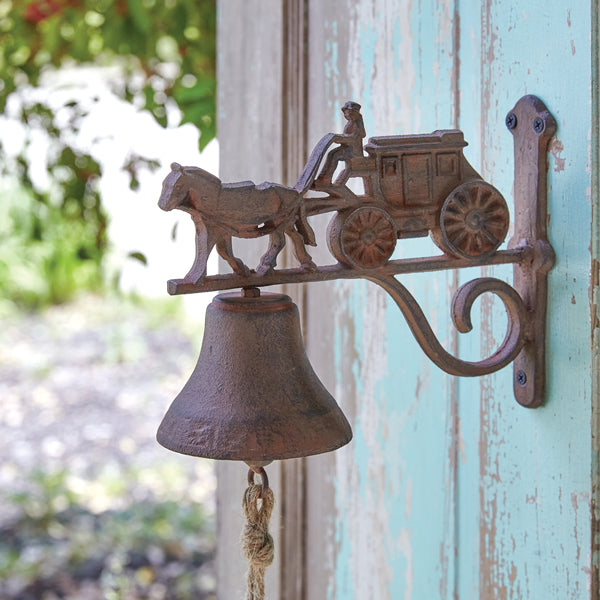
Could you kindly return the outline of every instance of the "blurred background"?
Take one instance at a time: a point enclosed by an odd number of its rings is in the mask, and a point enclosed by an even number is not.
[[[0,398],[0,599],[214,599],[214,476],[211,462],[177,455],[158,446],[154,434],[169,404],[188,377],[199,352],[206,297],[171,298],[166,295],[166,279],[184,276],[193,258],[193,226],[188,216],[161,212],[156,205],[170,161],[202,167],[217,174],[218,151],[215,136],[215,44],[216,10],[214,0],[0,0]]]

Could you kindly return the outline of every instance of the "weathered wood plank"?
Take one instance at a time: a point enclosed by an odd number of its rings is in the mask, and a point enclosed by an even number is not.
[[[454,455],[453,381],[431,366],[414,345],[400,314],[373,285],[362,282],[339,282],[332,286],[309,287],[307,341],[311,358],[324,372],[335,371],[332,391],[352,420],[355,438],[350,445],[329,457],[308,462],[308,549],[317,553],[309,577],[307,598],[355,598],[440,598],[453,589],[454,467],[447,458]],[[309,141],[342,126],[339,108],[349,98],[362,102],[368,136],[425,131],[454,125],[452,3],[417,2],[411,8],[408,4],[383,2],[311,3]],[[412,276],[405,281],[420,299],[445,343],[453,343],[446,325],[448,296],[454,277],[441,275],[432,286],[426,277]],[[429,240],[397,244],[399,257],[413,251],[428,253]],[[316,501],[321,489],[326,500]]]
[[[592,93],[592,122],[591,126],[592,138],[591,198],[592,204],[592,228],[590,288],[590,304],[592,367],[592,388],[591,398],[592,402],[591,437],[592,442],[591,455],[592,472],[591,523],[591,564],[590,598],[600,597],[600,427],[600,321],[598,317],[598,306],[600,302],[600,147],[600,135],[600,3],[596,0],[591,3]]]
[[[474,412],[468,400],[459,407],[467,464],[461,465],[459,479],[460,492],[459,579],[460,597],[500,598],[588,598],[590,526],[590,352],[580,341],[588,337],[589,241],[577,243],[573,234],[589,238],[590,209],[588,147],[589,112],[571,110],[576,102],[589,105],[589,50],[574,48],[573,43],[590,37],[589,4],[583,3],[574,8],[546,2],[524,8],[518,2],[461,3],[461,79],[459,85],[463,92],[459,126],[469,133],[486,177],[509,196],[512,185],[512,143],[502,124],[507,111],[524,93],[534,93],[543,99],[560,122],[549,174],[550,240],[557,252],[557,265],[550,274],[547,405],[541,409],[525,412],[511,400],[512,386],[510,370],[472,382],[460,383],[460,398],[479,397],[479,410]],[[490,302],[482,303],[481,346],[483,352],[497,342],[499,314]],[[566,170],[561,148],[571,149]]]
[[[223,181],[235,181],[252,179],[257,182],[282,180],[282,141],[281,96],[283,69],[282,8],[280,0],[228,0],[218,5],[218,136],[220,144],[220,176]],[[217,590],[219,599],[243,599],[247,565],[242,555],[239,540],[243,525],[241,502],[246,483],[247,470],[243,463],[217,462],[218,486],[217,501],[218,536],[217,543]],[[236,241],[235,251],[247,264],[256,265],[266,248],[266,240]],[[276,550],[276,560],[266,573],[266,588],[270,598],[280,597],[280,552]],[[276,548],[280,545],[280,509],[277,496],[271,524],[271,531],[275,538]],[[275,463],[267,469],[273,490],[280,490],[279,464]]]

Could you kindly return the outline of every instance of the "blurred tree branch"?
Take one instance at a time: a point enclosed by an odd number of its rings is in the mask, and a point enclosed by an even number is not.
[[[201,131],[201,148],[215,136],[215,51],[216,9],[214,0],[38,0],[27,2],[2,0],[0,4],[0,79],[3,83],[0,93],[0,112],[4,111],[8,96],[25,85],[36,86],[45,70],[75,64],[111,65],[118,61],[122,68],[123,86],[114,88],[114,92],[127,101],[144,99],[144,105],[161,125],[166,126],[167,104],[174,101],[183,114],[182,122],[194,123]]]
[[[102,258],[107,245],[106,232],[107,217],[103,210],[97,184],[102,169],[87,148],[78,147],[75,140],[82,121],[98,100],[92,95],[87,98],[66,95],[52,99],[36,93],[48,78],[64,69],[85,66],[116,69],[119,75],[108,80],[113,94],[138,108],[148,110],[160,125],[172,124],[174,112],[180,115],[180,124],[191,122],[200,130],[200,150],[215,136],[215,66],[216,6],[213,0],[0,0],[0,113],[21,123],[25,132],[23,147],[16,158],[0,145],[0,167],[2,175],[15,179],[27,195],[28,219],[22,220],[24,199],[4,209],[14,226],[0,228],[0,245],[17,235],[21,254],[32,255],[30,245],[44,256],[44,261],[27,262],[25,271],[45,265],[42,278],[68,283],[48,290],[45,298],[39,299],[39,273],[33,290],[21,274],[18,281],[9,275],[15,256],[0,252],[0,285],[7,296],[27,305],[65,301],[81,286],[94,287],[102,278]],[[40,187],[32,173],[31,147],[39,148],[40,133],[46,142],[46,167],[49,185]],[[151,157],[136,157],[122,166],[130,175],[133,190],[138,185],[137,168],[157,168]],[[44,243],[53,245],[52,249],[39,250]],[[85,276],[74,273],[82,267]],[[62,234],[66,226],[70,236]],[[14,240],[6,248],[16,247]],[[65,268],[73,271],[65,276]]]

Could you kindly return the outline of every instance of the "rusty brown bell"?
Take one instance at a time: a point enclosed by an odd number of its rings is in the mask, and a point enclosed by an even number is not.
[[[258,296],[258,289],[244,295],[229,293],[216,296],[207,309],[203,342],[197,364],[190,378],[171,405],[158,430],[157,439],[166,448],[184,454],[215,459],[240,460],[253,465],[265,464],[273,460],[312,455],[334,450],[348,443],[352,437],[350,425],[335,401],[317,377],[306,355],[301,336],[298,309],[287,295],[267,293]]]

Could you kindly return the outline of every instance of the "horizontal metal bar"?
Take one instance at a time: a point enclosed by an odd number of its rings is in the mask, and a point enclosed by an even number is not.
[[[168,281],[167,290],[170,295],[177,295],[207,292],[212,292],[245,287],[259,287],[286,284],[325,281],[340,279],[366,279],[412,273],[448,270],[491,265],[521,263],[531,254],[532,249],[528,247],[519,247],[511,249],[498,251],[491,256],[478,259],[454,258],[445,255],[393,260],[380,267],[372,269],[349,268],[339,264],[320,267],[315,271],[306,271],[300,268],[275,270],[271,273],[260,276],[253,273],[247,278],[234,273],[206,276],[201,283],[193,283],[175,279]]]

